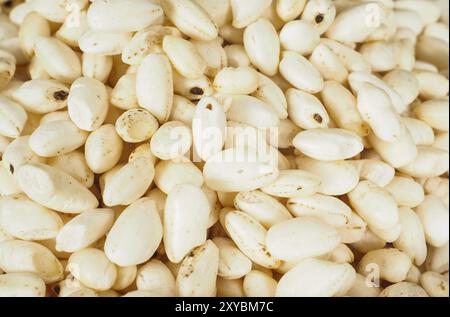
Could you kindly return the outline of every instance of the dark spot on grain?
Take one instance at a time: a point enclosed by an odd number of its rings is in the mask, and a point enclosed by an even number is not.
[[[206,107],[206,109],[212,111],[213,109],[212,110],[212,105],[210,104],[209,103]]]
[[[53,288],[53,291],[56,292],[54,293],[58,295],[60,292],[60,286],[59,285],[55,285]]]
[[[3,5],[3,7],[7,8],[11,8],[13,4],[13,1],[11,0],[6,0],[8,1],[4,1],[2,5]]]
[[[314,114],[313,119],[314,117],[314,120],[320,124],[324,121],[323,120],[322,116],[318,114]]]
[[[53,96],[55,100],[62,101],[66,100],[68,96],[69,95],[67,91],[59,90],[61,91],[58,91],[54,92]]]
[[[190,89],[190,93],[194,95],[202,95],[204,94],[204,90],[202,88],[198,87],[194,87]]]
[[[9,169],[12,175],[13,173],[14,175],[14,166],[11,164],[10,163]]]
[[[319,23],[323,22],[324,18],[323,14],[319,14],[315,17],[315,21],[317,24],[321,24]]]

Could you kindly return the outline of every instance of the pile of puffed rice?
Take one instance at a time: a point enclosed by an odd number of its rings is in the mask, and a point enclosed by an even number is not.
[[[99,296],[103,297],[210,296],[229,297],[364,296],[449,296],[449,86],[448,73],[449,43],[448,0],[25,0],[0,1],[0,296]]]

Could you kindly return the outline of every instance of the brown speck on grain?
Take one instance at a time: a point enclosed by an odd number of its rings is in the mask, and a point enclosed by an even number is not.
[[[67,91],[60,90],[55,92],[54,92],[53,96],[55,100],[62,101],[66,100],[69,94]]]
[[[314,115],[313,117],[315,121],[321,124],[323,121],[323,120],[322,116],[318,114],[314,114]]]
[[[7,8],[11,8],[13,4],[13,1],[11,0],[6,0],[8,1],[4,1],[2,4],[3,7]]]
[[[199,87],[194,87],[190,89],[190,93],[194,95],[203,95],[204,93],[203,89]]]
[[[322,21],[323,23],[324,17],[322,14],[319,14],[315,17],[315,22],[318,24],[320,24]]]
[[[53,288],[53,292],[58,295],[60,292],[60,286],[59,285],[55,285]]]

